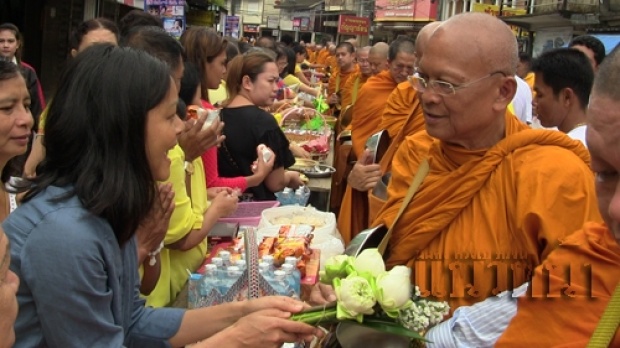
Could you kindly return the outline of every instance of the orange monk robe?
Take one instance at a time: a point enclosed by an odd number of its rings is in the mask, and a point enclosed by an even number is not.
[[[366,82],[372,75],[367,76],[362,74],[361,71],[358,71],[348,79],[346,84],[343,89],[341,95],[341,105],[343,108],[350,105],[354,104],[358,98],[360,90]]]
[[[612,295],[620,280],[620,248],[611,231],[601,224],[587,223],[583,228],[564,239],[559,247],[550,254],[541,266],[537,267],[529,286],[527,295],[518,299],[517,313],[506,330],[497,343],[497,347],[557,347],[586,347],[608,304]],[[608,347],[620,347],[620,330],[616,330],[615,336]]]
[[[424,121],[421,108],[419,106],[418,96],[417,92],[407,80],[399,84],[393,91],[388,98],[381,120],[379,128],[388,131],[390,139],[394,139],[401,131],[403,126],[415,108],[421,117],[414,119],[417,121],[412,126],[416,131],[423,130]],[[408,132],[407,135],[412,135],[412,132]]]
[[[326,65],[330,68],[330,74],[333,75],[338,73],[340,69],[340,68],[338,65],[337,57],[335,56],[330,55],[327,59],[326,61]]]
[[[559,239],[578,229],[587,221],[602,221],[597,206],[593,175],[589,167],[589,154],[580,143],[553,131],[531,129],[507,111],[505,118],[505,138],[489,149],[472,151],[431,138],[425,131],[407,137],[397,151],[392,166],[392,177],[388,186],[388,200],[373,224],[391,226],[421,161],[428,158],[431,169],[416,194],[395,226],[389,246],[387,266],[406,265],[412,269],[412,282],[419,286],[424,296],[431,295],[450,304],[452,311],[461,306],[473,304],[508,288],[505,279],[514,279],[510,287],[523,284],[531,272],[558,244]]]
[[[326,66],[328,57],[330,57],[329,50],[326,48],[324,48],[319,51],[318,52],[316,58],[316,63],[319,64]]]
[[[310,47],[306,47],[307,60],[311,63],[314,64],[316,63],[316,52],[312,49]]]
[[[338,92],[342,93],[348,79],[360,70],[358,64],[354,64],[352,69],[347,72],[339,71],[335,74],[331,74],[328,85],[328,95]]]
[[[422,107],[417,92],[406,82],[398,85],[390,95],[383,113],[381,123],[379,128],[387,130],[390,137],[390,145],[380,161],[381,172],[385,174],[391,171],[394,156],[399,147],[406,137],[417,133],[425,129],[424,117]],[[384,201],[372,195],[372,191],[368,191],[369,206],[368,213],[368,222],[372,223],[385,202]]]
[[[382,71],[382,72],[368,79],[359,93],[358,100],[353,107],[351,126],[352,149],[356,158],[359,158],[364,150],[366,141],[370,136],[380,130],[379,125],[385,104],[386,100],[397,84],[393,79],[389,71]],[[346,244],[353,237],[364,229],[368,227],[368,199],[367,192],[361,192],[347,186],[341,205],[340,212],[338,218],[338,228]]]

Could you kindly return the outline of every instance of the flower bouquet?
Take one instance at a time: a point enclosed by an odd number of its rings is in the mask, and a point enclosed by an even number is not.
[[[410,280],[411,270],[405,266],[397,266],[386,272],[382,256],[377,249],[366,249],[356,257],[340,255],[328,259],[325,266],[325,270],[320,272],[320,282],[333,285],[337,299],[335,305],[316,308],[291,316],[293,320],[304,322],[313,325],[325,324],[342,321],[355,321],[361,325],[389,334],[404,336],[414,341],[425,341],[423,335],[430,327],[439,323],[449,311],[449,305],[445,302],[438,302],[422,299],[418,288],[411,285]]]

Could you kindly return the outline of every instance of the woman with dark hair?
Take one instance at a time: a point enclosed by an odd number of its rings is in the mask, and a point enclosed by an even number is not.
[[[11,61],[19,66],[26,81],[31,100],[30,109],[35,120],[35,126],[37,125],[39,116],[46,105],[43,91],[36,73],[33,67],[21,60],[21,52],[23,44],[23,39],[18,27],[11,23],[4,23],[0,25],[0,60],[4,60]]]
[[[277,82],[279,78],[277,65],[270,55],[260,51],[255,51],[235,58],[230,64],[230,70],[227,77],[227,84],[229,100],[222,112],[222,119],[225,124],[223,132],[226,138],[218,150],[218,159],[219,175],[229,177],[251,174],[252,164],[256,158],[256,149],[259,144],[263,144],[270,148],[275,155],[275,163],[272,169],[263,182],[256,186],[247,189],[246,194],[256,200],[271,200],[275,199],[274,193],[286,187],[291,187],[295,188],[302,185],[298,172],[288,171],[284,169],[294,164],[295,160],[289,148],[289,143],[272,115],[260,108],[272,105],[278,90]]]
[[[300,91],[315,97],[318,97],[320,91],[311,87],[300,81],[300,79],[295,76],[296,56],[295,52],[289,47],[283,48],[285,54],[286,64],[280,63],[280,59],[278,62],[278,65],[280,69],[280,75],[283,80],[285,85],[295,91]]]
[[[30,102],[30,96],[26,86],[25,80],[17,66],[11,62],[0,61],[0,167],[2,187],[0,198],[0,221],[4,220],[17,206],[17,198],[15,192],[8,192],[6,185],[16,168],[13,168],[13,159],[17,156],[24,154],[27,150],[33,124],[33,119],[29,108]]]
[[[210,346],[278,347],[283,342],[309,338],[318,331],[312,327],[287,320],[289,313],[301,310],[303,305],[289,298],[273,297],[194,310],[145,308],[138,294],[139,282],[135,231],[159,202],[156,182],[166,180],[171,172],[167,153],[176,143],[184,125],[176,115],[177,91],[166,64],[141,51],[107,45],[95,45],[76,57],[63,73],[47,119],[47,155],[22,206],[5,221],[3,227],[11,242],[11,268],[21,280],[18,295],[20,310],[15,326],[18,347],[46,346],[115,347],[125,346],[150,347],[182,346],[205,338]]]
[[[119,30],[115,23],[105,18],[96,18],[82,22],[73,32],[70,41],[70,53],[73,58],[80,52],[93,44],[102,43],[118,44],[119,36]],[[42,161],[45,156],[45,148],[43,145],[43,138],[45,134],[45,120],[47,116],[47,108],[41,114],[39,121],[39,127],[32,143],[32,149],[24,165],[23,176],[30,179],[36,175],[36,167]]]

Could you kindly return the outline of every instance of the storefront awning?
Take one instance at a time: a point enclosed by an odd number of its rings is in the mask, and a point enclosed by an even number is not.
[[[300,10],[309,10],[314,8],[318,6],[324,2],[324,0],[316,1],[318,0],[284,0],[278,1],[276,0],[274,7],[276,9]]]
[[[506,16],[498,17],[508,24],[526,29],[528,31],[536,31],[543,28],[562,27],[573,26],[574,23],[568,18],[564,17],[559,13],[554,13],[550,14],[538,15]]]

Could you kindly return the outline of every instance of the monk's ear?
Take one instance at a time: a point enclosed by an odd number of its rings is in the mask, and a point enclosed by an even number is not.
[[[517,86],[517,82],[513,76],[506,76],[502,77],[502,81],[499,87],[497,97],[495,101],[496,106],[498,110],[505,109],[510,103],[513,99],[516,93]]]

